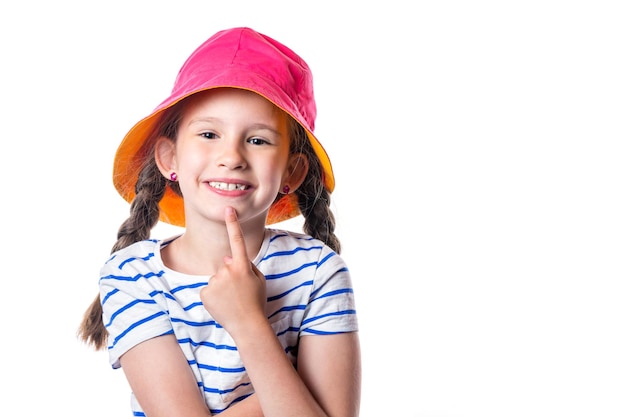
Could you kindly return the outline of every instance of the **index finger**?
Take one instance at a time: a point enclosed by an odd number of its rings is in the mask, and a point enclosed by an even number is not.
[[[248,262],[248,258],[243,232],[239,223],[235,209],[232,207],[226,207],[225,212],[225,220],[231,251],[231,255],[234,261],[239,262],[242,260]]]

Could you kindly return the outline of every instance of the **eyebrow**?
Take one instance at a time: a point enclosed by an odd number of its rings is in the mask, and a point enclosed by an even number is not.
[[[249,130],[266,130],[278,135],[282,134],[278,129],[274,127],[264,123],[253,123],[246,128]],[[191,126],[197,123],[210,122],[221,122],[222,119],[211,117],[200,117],[189,120],[188,126]]]

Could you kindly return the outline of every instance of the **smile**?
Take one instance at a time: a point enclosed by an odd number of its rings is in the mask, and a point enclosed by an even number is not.
[[[249,188],[249,185],[230,183],[220,182],[216,182],[212,181],[208,183],[212,187],[217,189],[230,191],[239,190],[245,190]]]

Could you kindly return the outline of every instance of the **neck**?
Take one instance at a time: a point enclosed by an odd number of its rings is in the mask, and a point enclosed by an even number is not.
[[[166,266],[172,270],[191,275],[213,275],[222,264],[224,257],[231,255],[229,236],[224,223],[211,223],[210,225],[204,224],[202,229],[189,224],[183,234],[162,250],[162,258]],[[251,261],[257,256],[265,236],[265,226],[262,222],[260,226],[254,222],[241,223],[246,245],[246,249]]]

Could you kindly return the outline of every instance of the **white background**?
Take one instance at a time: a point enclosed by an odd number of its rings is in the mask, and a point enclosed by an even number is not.
[[[314,72],[318,109],[317,134],[331,156],[338,181],[333,201],[345,257],[352,271],[360,316],[364,374],[362,416],[478,417],[555,416],[626,416],[625,298],[626,200],[625,196],[626,16],[619,1],[247,1],[43,1],[5,2],[0,7],[0,76],[2,179],[2,326],[1,415],[130,416],[129,391],[122,372],[110,370],[105,353],[95,353],[79,343],[74,335],[83,312],[96,294],[99,270],[129,209],[111,186],[111,166],[116,147],[127,130],[168,95],[178,69],[187,55],[214,32],[232,26],[250,26],[289,45],[307,60]]]

